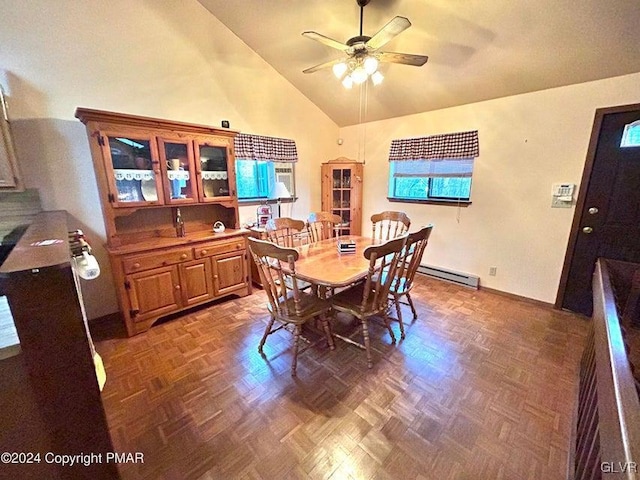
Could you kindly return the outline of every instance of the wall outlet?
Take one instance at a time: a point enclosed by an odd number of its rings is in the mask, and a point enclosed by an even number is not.
[[[489,268],[489,275],[492,276],[496,276],[497,271],[497,267],[493,266]]]

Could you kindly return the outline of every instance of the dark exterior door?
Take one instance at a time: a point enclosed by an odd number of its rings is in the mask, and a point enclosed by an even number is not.
[[[556,306],[588,315],[592,314],[592,277],[596,260],[600,257],[640,263],[640,149],[638,133],[633,127],[634,121],[640,126],[640,104],[597,110],[575,215],[558,295]],[[621,146],[623,135],[630,144],[636,146]]]

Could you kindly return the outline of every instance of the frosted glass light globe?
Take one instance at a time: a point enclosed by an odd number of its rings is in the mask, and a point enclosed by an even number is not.
[[[368,75],[371,75],[376,72],[378,65],[378,60],[374,57],[370,56],[365,59],[363,64],[364,68],[364,69]]]
[[[360,84],[367,80],[368,76],[368,75],[364,68],[359,66],[351,73],[351,76],[354,83],[359,84]]]
[[[333,67],[333,72],[335,76],[340,80],[347,70],[347,65],[343,62],[336,64]]]

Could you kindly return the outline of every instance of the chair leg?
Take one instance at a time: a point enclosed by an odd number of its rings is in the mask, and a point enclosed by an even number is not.
[[[301,331],[301,325],[295,325],[294,335],[293,356],[291,370],[291,376],[296,377],[297,361],[299,343],[299,339]]]
[[[386,308],[383,312],[383,319],[386,326],[388,330],[393,344],[397,343],[396,342],[396,339],[392,329],[391,326],[390,320],[386,310]]]
[[[401,339],[405,339],[405,333],[404,324],[402,318],[401,308],[400,305],[399,297],[400,296],[394,295],[393,300],[395,304],[401,335]]]
[[[335,348],[334,342],[331,333],[328,321],[325,314],[324,313],[320,315],[320,319],[327,338],[328,343],[330,348],[330,350],[334,350]]]
[[[368,368],[372,368],[373,363],[372,360],[370,345],[370,341],[367,323],[366,317],[361,319],[365,348],[367,358],[367,362]]]
[[[417,313],[410,295],[408,291],[407,290],[406,295],[408,302],[413,314],[413,321],[417,320]]]
[[[271,329],[273,326],[275,319],[276,318],[272,315],[263,335],[263,336],[259,344],[258,350],[260,354],[263,354],[263,347],[265,343],[267,337],[271,331]]]

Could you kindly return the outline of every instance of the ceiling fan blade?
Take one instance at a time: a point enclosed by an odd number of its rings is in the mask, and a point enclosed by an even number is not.
[[[428,60],[428,56],[411,54],[390,52],[379,52],[375,55],[380,62],[403,64],[414,66],[421,66],[425,64]]]
[[[341,58],[339,59],[338,59],[323,63],[303,70],[303,73],[313,73],[319,70],[326,68],[331,67],[334,65],[345,61],[345,59]]]
[[[350,48],[348,45],[342,43],[330,38],[316,32],[310,31],[306,31],[301,34],[306,37],[317,41],[332,48],[340,50],[345,51]]]
[[[383,27],[366,42],[366,46],[370,49],[377,49],[382,47],[396,36],[411,26],[411,23],[406,17],[396,16]]]

